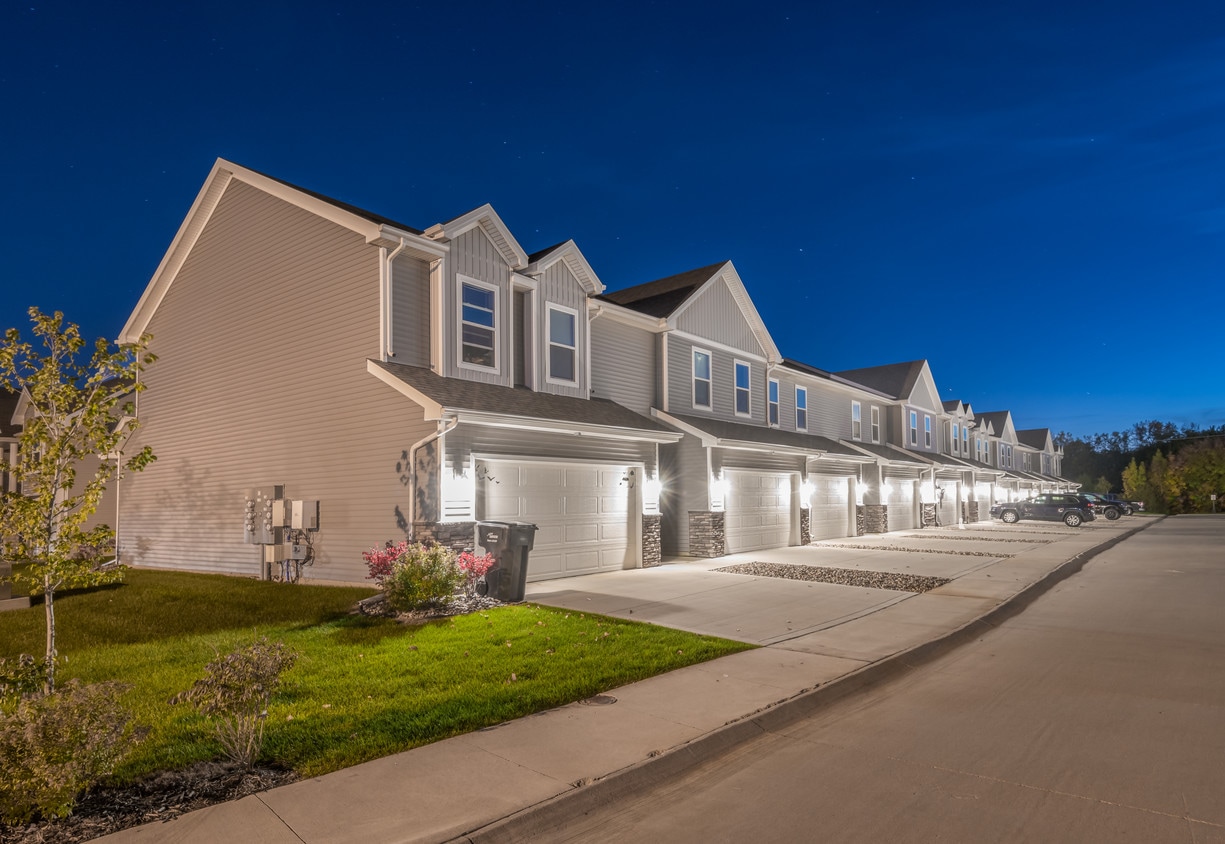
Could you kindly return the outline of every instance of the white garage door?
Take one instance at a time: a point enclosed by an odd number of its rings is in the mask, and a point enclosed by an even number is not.
[[[791,537],[791,474],[728,470],[729,489],[726,503],[725,538],[727,554],[788,545]]]
[[[532,581],[632,567],[638,558],[630,552],[628,467],[602,464],[578,464],[483,461],[487,470],[478,474],[489,478],[482,482],[484,507],[480,518],[487,520],[531,522],[538,526],[533,549],[529,554],[528,580]]]
[[[810,533],[813,540],[845,537],[851,534],[849,522],[849,479],[845,477],[829,477],[810,474],[809,479],[813,488],[813,493],[811,498]]]
[[[991,493],[991,484],[979,483],[975,485],[975,497],[978,503],[978,516],[980,521],[990,521]]]
[[[886,480],[890,487],[890,491],[885,501],[887,507],[887,518],[889,531],[914,529],[915,525],[914,510],[914,483],[912,479],[896,478],[890,478]]]

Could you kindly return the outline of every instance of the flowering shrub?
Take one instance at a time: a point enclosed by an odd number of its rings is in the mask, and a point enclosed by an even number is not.
[[[478,556],[466,551],[459,554],[456,561],[459,568],[464,574],[466,578],[465,589],[469,595],[474,594],[477,582],[497,563],[491,554]]]
[[[383,590],[391,607],[399,611],[411,611],[446,605],[467,578],[466,572],[460,568],[454,552],[443,546],[403,542],[362,553],[369,569],[369,578],[374,579]]]

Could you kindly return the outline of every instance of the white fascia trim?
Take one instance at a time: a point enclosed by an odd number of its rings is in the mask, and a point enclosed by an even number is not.
[[[394,249],[402,246],[402,252],[419,259],[431,261],[445,257],[450,251],[449,245],[432,241],[420,235],[384,224],[379,226],[367,239],[367,244]]]
[[[600,313],[603,317],[625,325],[641,329],[656,334],[666,331],[668,327],[665,319],[651,316],[605,300],[588,299],[588,311]]]
[[[425,231],[423,236],[431,240],[452,240],[468,231],[480,226],[501,254],[512,270],[520,270],[528,265],[528,255],[513,236],[510,231],[490,204],[483,205],[445,223],[436,224]]]
[[[573,240],[571,239],[552,251],[542,259],[531,263],[524,268],[523,272],[528,275],[539,275],[559,261],[564,261],[567,268],[588,295],[598,295],[604,292],[605,287]]]
[[[853,449],[865,455],[870,460],[865,462],[878,462],[882,465],[915,466],[926,468],[933,466],[935,461],[919,459],[907,459],[900,457],[885,457],[858,447],[857,442],[846,440],[839,440],[839,444]]]
[[[442,406],[438,403],[385,370],[372,360],[367,359],[367,371],[378,379],[423,408],[425,419],[434,420],[440,419],[444,416]]]
[[[740,358],[749,360],[769,366],[769,362],[765,357],[725,344],[707,337],[698,335],[672,328],[670,332],[704,349],[717,349]]]
[[[669,326],[674,328],[680,316],[714,284],[721,281],[725,283],[747,321],[764,354],[764,358],[770,366],[782,361],[782,355],[769,333],[764,322],[748,294],[744,285],[731,261],[725,261],[716,272],[681,304],[668,318]]]
[[[511,287],[513,291],[518,292],[524,291],[535,292],[538,288],[538,284],[537,280],[513,271],[510,275],[511,281]]]
[[[461,423],[484,425],[484,426],[565,434],[577,437],[587,436],[608,439],[660,443],[675,443],[684,435],[667,431],[651,432],[645,431],[633,432],[623,428],[591,424],[524,417],[470,410],[448,409],[448,413],[455,416]]]
[[[844,385],[849,388],[860,393],[886,399],[891,402],[895,402],[899,401],[899,397],[893,396],[858,383],[835,374],[831,374],[829,381],[838,385]],[[820,381],[824,379],[816,379]]]

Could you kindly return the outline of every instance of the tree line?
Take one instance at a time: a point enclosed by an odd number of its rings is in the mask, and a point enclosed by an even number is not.
[[[1130,500],[1143,501],[1147,511],[1174,514],[1215,512],[1225,512],[1225,425],[1203,428],[1196,425],[1181,426],[1171,422],[1146,421],[1137,423],[1127,430],[1081,437],[1061,432],[1053,439],[1064,448],[1063,477],[1080,484],[1083,490],[1099,492],[1118,492]]]

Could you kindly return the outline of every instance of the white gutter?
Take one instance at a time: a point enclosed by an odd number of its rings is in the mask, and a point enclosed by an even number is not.
[[[460,423],[457,417],[439,419],[436,431],[422,438],[411,446],[408,453],[410,485],[410,498],[408,506],[408,523],[410,535],[414,530],[414,523],[416,512],[416,494],[418,486],[415,459],[415,455],[420,448],[440,438],[453,429]],[[444,468],[445,456],[440,456],[439,465],[439,479]]]
[[[588,310],[589,318],[587,323],[586,340],[586,356],[585,365],[587,389],[587,393],[589,396],[594,394],[594,386],[592,382],[591,348],[592,328],[592,324],[598,318],[604,314],[604,309],[602,305],[597,305],[593,314],[590,310]]]
[[[382,310],[382,319],[380,328],[382,355],[383,360],[387,363],[394,354],[392,339],[393,335],[392,330],[392,280],[393,272],[392,267],[394,260],[407,245],[405,238],[401,237],[398,246],[388,254],[387,247],[380,247],[380,290]]]

